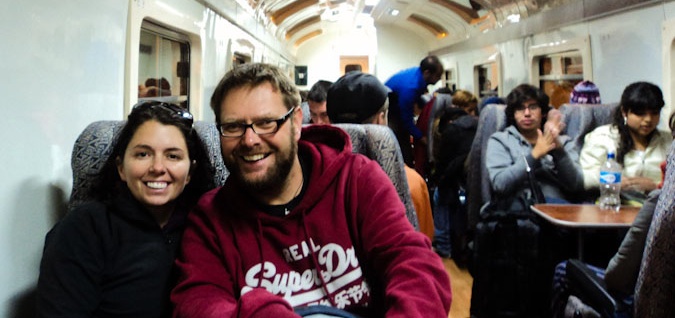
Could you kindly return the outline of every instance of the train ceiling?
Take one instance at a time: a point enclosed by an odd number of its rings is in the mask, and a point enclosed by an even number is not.
[[[642,3],[659,2],[664,0],[492,0],[295,0],[238,0],[247,1],[248,6],[273,30],[279,38],[291,42],[297,47],[310,38],[328,34],[336,30],[374,26],[392,25],[412,32],[422,37],[429,46],[430,50],[460,42],[474,36],[520,22],[539,13],[561,6],[583,11],[595,11],[600,14]],[[561,14],[571,10],[560,10]]]

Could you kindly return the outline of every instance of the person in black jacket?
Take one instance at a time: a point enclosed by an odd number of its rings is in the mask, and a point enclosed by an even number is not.
[[[192,127],[193,119],[190,113],[176,105],[156,102],[144,102],[134,107],[99,177],[96,200],[79,205],[67,214],[47,235],[41,263],[37,294],[39,317],[171,317],[169,293],[174,284],[174,261],[179,246],[187,213],[202,193],[212,187],[207,174],[207,166],[203,148]]]
[[[437,185],[434,195],[434,219],[435,231],[434,240],[436,251],[442,256],[452,253],[452,257],[460,267],[465,265],[467,260],[466,247],[466,210],[462,208],[461,196],[467,197],[460,191],[466,188],[466,175],[465,162],[476,132],[478,121],[477,117],[466,112],[464,108],[448,108],[441,115],[437,131],[441,133],[435,153],[435,162],[434,179]]]

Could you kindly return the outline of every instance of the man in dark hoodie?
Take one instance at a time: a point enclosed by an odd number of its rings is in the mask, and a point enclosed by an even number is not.
[[[265,64],[247,64],[228,72],[216,88],[211,100],[221,137],[221,151],[230,175],[224,186],[205,194],[189,217],[183,241],[182,254],[177,263],[181,279],[172,294],[176,317],[298,317],[300,312],[310,309],[340,310],[343,317],[364,316],[447,317],[451,299],[449,279],[439,258],[432,252],[426,239],[412,227],[405,215],[405,209],[391,181],[377,163],[361,155],[352,153],[348,135],[341,129],[326,125],[303,126],[298,92],[291,80],[276,67]]]

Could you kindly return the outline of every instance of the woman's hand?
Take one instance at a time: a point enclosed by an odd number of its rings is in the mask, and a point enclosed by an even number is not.
[[[627,177],[622,179],[621,185],[623,189],[639,191],[645,193],[649,192],[657,188],[657,184],[651,179],[646,177]]]

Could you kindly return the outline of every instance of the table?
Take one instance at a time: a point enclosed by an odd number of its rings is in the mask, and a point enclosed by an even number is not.
[[[531,206],[532,211],[554,225],[567,228],[577,229],[577,234],[578,258],[583,261],[583,229],[614,229],[629,228],[633,222],[640,208],[632,206],[621,206],[619,212],[614,212],[606,210],[601,210],[598,205],[590,204],[536,204]]]

